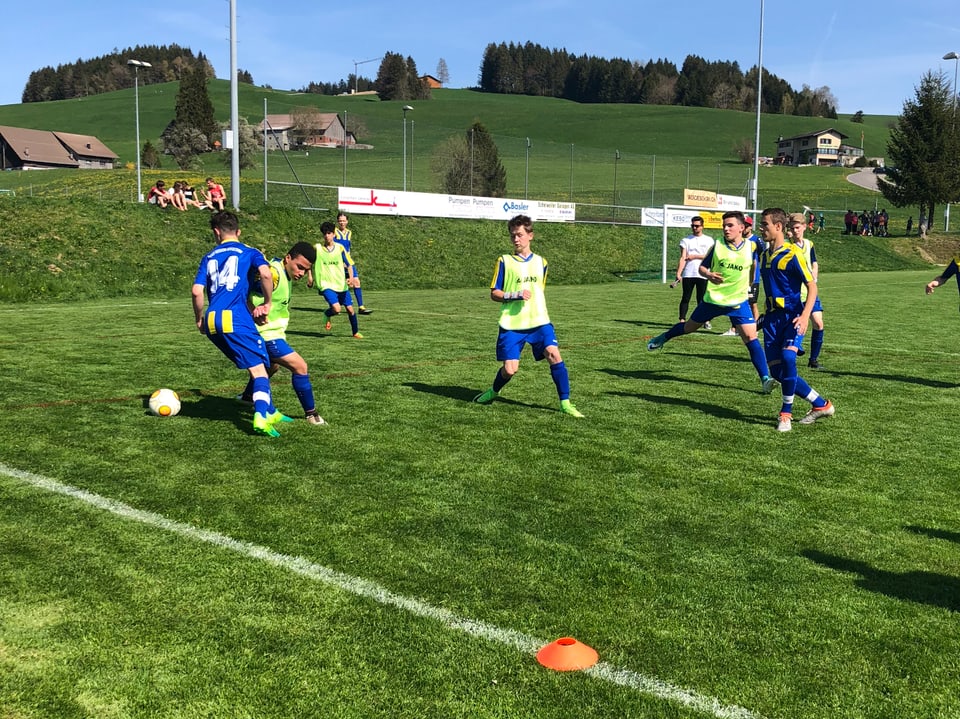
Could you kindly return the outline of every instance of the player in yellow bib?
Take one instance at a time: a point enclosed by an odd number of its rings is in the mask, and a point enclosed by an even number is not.
[[[531,251],[530,246],[533,236],[531,217],[518,215],[508,221],[508,228],[514,247],[513,255],[503,255],[498,259],[490,289],[491,300],[501,304],[496,356],[503,364],[494,379],[493,385],[473,399],[480,404],[491,404],[518,370],[521,353],[525,344],[530,344],[536,361],[547,358],[560,401],[560,411],[576,418],[584,417],[569,400],[570,386],[568,372],[560,354],[557,338],[546,307],[545,294],[547,263],[545,259]]]
[[[678,323],[665,333],[653,338],[648,344],[648,350],[653,351],[662,348],[664,344],[675,337],[694,332],[716,317],[726,315],[739,330],[740,335],[760,379],[762,391],[769,394],[777,384],[770,376],[765,355],[757,334],[757,323],[748,300],[758,260],[756,244],[745,239],[743,235],[746,219],[741,211],[729,211],[722,215],[723,240],[715,242],[700,265],[699,272],[708,282],[704,301],[696,307],[689,320]]]
[[[282,366],[290,371],[293,390],[301,404],[307,422],[314,425],[322,425],[326,423],[317,410],[307,363],[303,357],[290,346],[286,339],[286,331],[290,317],[289,306],[293,281],[299,280],[312,267],[316,257],[316,248],[308,242],[301,241],[296,243],[283,258],[274,258],[269,263],[273,279],[272,306],[264,321],[256,327],[265,343],[270,361],[268,374],[271,378]],[[258,288],[251,295],[250,300],[253,308],[263,304],[263,297]],[[253,385],[249,384],[238,400],[250,401]]]
[[[307,270],[307,288],[313,288],[315,283],[315,274],[318,292],[329,305],[325,313],[326,318],[325,329],[329,332],[332,328],[331,318],[339,314],[342,308],[346,309],[351,327],[351,333],[355,339],[364,339],[359,330],[357,316],[351,299],[350,288],[357,284],[354,264],[350,254],[344,246],[335,241],[335,228],[332,222],[322,222],[320,231],[324,238],[323,243],[315,244],[317,257],[313,270]]]

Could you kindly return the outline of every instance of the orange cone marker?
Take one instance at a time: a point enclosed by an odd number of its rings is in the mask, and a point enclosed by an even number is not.
[[[598,655],[595,650],[571,637],[563,637],[543,647],[536,655],[538,662],[545,667],[558,671],[573,671],[586,669],[597,663]]]

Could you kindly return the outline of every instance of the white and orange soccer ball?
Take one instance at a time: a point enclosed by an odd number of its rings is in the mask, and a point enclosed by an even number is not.
[[[169,417],[177,415],[181,408],[180,396],[174,390],[166,388],[162,388],[152,392],[148,404],[151,414],[162,417]]]

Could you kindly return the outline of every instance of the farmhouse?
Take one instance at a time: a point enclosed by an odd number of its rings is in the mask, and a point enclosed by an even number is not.
[[[266,115],[266,146],[268,150],[286,150],[304,147],[341,147],[345,144],[349,146],[357,144],[353,134],[346,131],[341,116],[335,113],[322,113],[317,111],[294,114],[286,114]],[[256,126],[259,133],[264,132],[264,121]]]
[[[65,168],[92,169],[112,169],[118,156],[96,137],[69,133],[0,126],[0,169],[42,169]]]
[[[777,143],[776,164],[809,165],[848,166],[853,164],[863,153],[862,149],[843,143],[848,136],[832,128],[787,138],[779,137]]]
[[[431,75],[427,74],[420,77],[421,81],[426,83],[430,89],[438,89],[443,87],[442,82],[438,79]]]

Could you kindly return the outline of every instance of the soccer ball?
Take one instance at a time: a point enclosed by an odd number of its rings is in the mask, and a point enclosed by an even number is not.
[[[178,414],[181,407],[180,398],[176,391],[164,387],[153,392],[150,397],[148,405],[151,413],[157,416],[164,417],[174,416]]]

